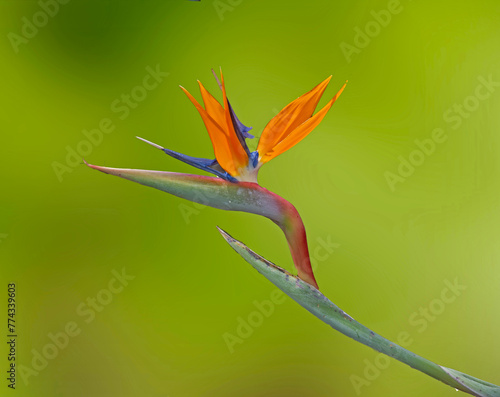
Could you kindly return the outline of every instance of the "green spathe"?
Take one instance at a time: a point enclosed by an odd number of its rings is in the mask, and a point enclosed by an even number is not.
[[[279,224],[285,222],[282,207],[286,205],[280,197],[255,183],[249,182],[243,182],[233,183],[219,178],[189,174],[161,171],[156,171],[133,169],[112,168],[89,165],[93,169],[161,190],[170,194],[201,204],[224,210],[248,212],[265,216]]]
[[[317,287],[311,266],[304,225],[298,212],[292,204],[278,195],[262,187],[256,183],[239,181],[235,183],[217,177],[213,177],[171,172],[115,168],[96,166],[85,163],[90,167],[101,172],[119,177],[154,188],[185,199],[201,204],[224,210],[247,212],[264,216],[270,219],[280,227],[285,234],[299,277],[313,286]]]

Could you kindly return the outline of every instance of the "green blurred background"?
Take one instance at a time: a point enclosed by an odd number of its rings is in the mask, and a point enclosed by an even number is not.
[[[17,373],[16,396],[387,396],[454,396],[457,392],[397,362],[377,359],[377,353],[333,331],[286,297],[266,317],[256,315],[255,302],[269,301],[275,288],[230,249],[215,228],[217,224],[261,254],[291,271],[293,267],[284,236],[275,225],[261,217],[200,207],[158,191],[92,171],[67,153],[78,149],[90,163],[109,166],[193,172],[191,168],[136,140],[137,135],[192,156],[213,157],[210,141],[197,112],[178,87],[180,83],[198,97],[197,78],[214,94],[220,94],[209,68],[223,67],[229,97],[241,120],[258,134],[279,109],[333,73],[333,77],[321,106],[349,79],[348,86],[321,125],[296,147],[264,166],[259,183],[292,201],[303,217],[320,287],[329,298],[361,322],[393,341],[406,332],[411,338],[409,349],[430,359],[494,383],[499,383],[500,279],[500,114],[500,4],[496,1],[361,1],[357,2],[233,0],[209,1],[60,1],[0,1],[2,106],[0,255],[2,289],[9,281],[17,284],[18,365],[33,370],[33,358],[44,352],[56,357],[38,363],[39,372]],[[430,154],[412,159],[420,164],[391,187],[387,180],[418,147],[414,140],[426,141],[438,127],[447,137]],[[115,129],[88,146],[83,130],[95,129],[108,118]],[[117,294],[108,293],[108,284],[121,269],[134,278]],[[148,67],[167,73],[153,90],[140,89]],[[108,300],[92,318],[76,310],[90,298]],[[5,341],[1,347],[2,395],[7,395]],[[80,333],[66,341],[60,334],[73,321]],[[141,98],[119,112],[123,95],[133,93]],[[454,295],[442,291],[455,282],[465,287]],[[59,335],[61,348],[53,352],[49,335]],[[237,329],[241,321],[253,321],[252,331]],[[241,339],[235,344],[225,343],[230,334]]]

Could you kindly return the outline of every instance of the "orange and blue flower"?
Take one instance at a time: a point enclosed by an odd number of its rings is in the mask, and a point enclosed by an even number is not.
[[[331,76],[319,84],[310,91],[293,101],[278,113],[265,127],[260,137],[257,149],[251,153],[245,140],[255,137],[249,133],[252,127],[246,127],[237,117],[227,97],[223,76],[221,71],[221,81],[214,75],[223,93],[223,101],[222,105],[206,90],[202,83],[198,81],[204,108],[182,85],[181,88],[195,106],[199,113],[209,134],[215,155],[215,159],[198,158],[185,155],[152,143],[142,138],[140,139],[160,149],[169,155],[202,170],[212,173],[222,178],[232,182],[244,181],[257,182],[257,173],[261,166],[270,160],[294,146],[304,138],[319,124],[345,87],[345,84],[329,102],[319,111],[312,115],[330,80]]]
[[[331,76],[283,108],[264,128],[255,151],[251,152],[245,140],[254,137],[248,132],[252,129],[244,125],[237,117],[227,97],[224,79],[222,73],[220,81],[216,78],[222,91],[223,100],[221,104],[199,83],[203,106],[185,89],[181,87],[198,111],[209,134],[216,159],[209,159],[193,157],[170,150],[141,138],[139,138],[177,159],[217,176],[213,177],[169,172],[111,168],[89,165],[95,169],[149,186],[189,200],[225,210],[242,211],[263,215],[275,222],[285,233],[299,277],[317,288],[317,284],[312,271],[304,225],[295,207],[283,198],[258,185],[257,176],[261,166],[294,146],[308,135],[321,121],[345,88],[345,84],[324,107],[314,114],[316,108],[330,80]]]

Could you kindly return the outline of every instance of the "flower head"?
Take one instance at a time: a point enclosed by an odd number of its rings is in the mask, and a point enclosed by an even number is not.
[[[267,124],[262,133],[256,151],[250,152],[245,140],[254,137],[248,133],[252,129],[243,125],[237,117],[228,99],[222,73],[220,80],[214,74],[222,91],[223,98],[222,105],[199,83],[203,106],[185,89],[181,87],[198,111],[209,134],[216,159],[207,159],[188,156],[165,148],[141,138],[139,138],[173,157],[200,169],[217,175],[213,177],[168,172],[113,168],[88,165],[92,168],[170,193],[179,197],[221,209],[253,213],[262,215],[272,220],[282,229],[287,239],[294,263],[300,278],[317,288],[317,284],[312,271],[304,225],[295,207],[283,198],[258,185],[257,180],[258,171],[262,165],[292,147],[306,136],[319,124],[333,104],[343,91],[345,84],[329,102],[318,113],[313,114],[321,97],[330,81],[330,77],[305,94],[296,99],[284,108]]]
[[[181,85],[181,88],[198,111],[210,136],[215,156],[214,160],[192,157],[169,150],[141,138],[138,138],[160,149],[169,155],[196,167],[214,174],[231,182],[244,181],[257,182],[257,173],[261,166],[270,160],[294,146],[308,135],[321,121],[345,88],[345,84],[329,102],[315,114],[313,114],[330,80],[331,76],[306,93],[289,104],[278,113],[265,127],[260,137],[256,151],[251,153],[246,143],[246,138],[255,138],[247,132],[252,129],[242,124],[236,115],[227,97],[222,71],[220,82],[214,71],[215,77],[222,91],[223,97],[222,105],[208,92],[200,81],[198,82],[204,107]]]

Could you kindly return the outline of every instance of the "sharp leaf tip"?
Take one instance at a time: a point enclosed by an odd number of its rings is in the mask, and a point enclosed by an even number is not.
[[[156,144],[141,137],[137,136],[136,137],[136,138],[156,148],[161,150],[165,149],[161,146]]]

